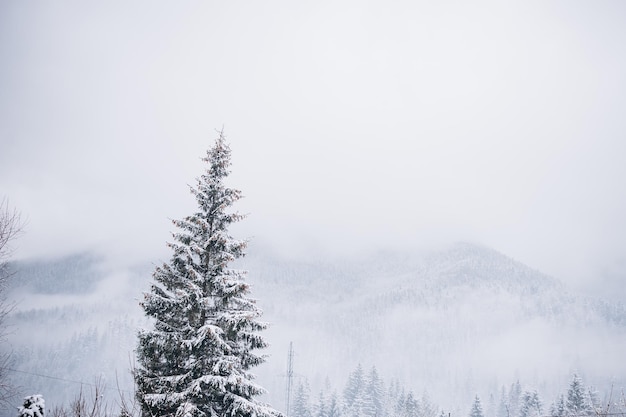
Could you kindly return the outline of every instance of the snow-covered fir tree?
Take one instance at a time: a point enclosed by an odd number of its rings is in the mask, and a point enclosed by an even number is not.
[[[542,404],[538,392],[535,390],[531,392],[527,391],[522,394],[521,398],[521,402],[519,416],[522,417],[540,417],[542,414]]]
[[[312,417],[313,415],[311,411],[310,400],[310,387],[306,379],[299,383],[295,391],[293,402],[291,406],[290,415],[292,417]]]
[[[514,417],[519,415],[520,403],[522,392],[522,388],[519,380],[512,384],[509,391],[508,408],[508,412],[510,417]]]
[[[36,395],[32,395],[24,398],[23,406],[18,408],[18,417],[44,417],[45,413],[45,401],[42,395],[38,394]]]
[[[366,416],[382,416],[384,411],[385,403],[384,399],[385,391],[384,384],[375,367],[372,367],[367,377],[365,392],[365,400]]]
[[[326,417],[339,417],[342,415],[339,403],[336,392],[333,392],[330,397],[330,398],[326,407]]]
[[[360,363],[355,370],[349,375],[348,380],[345,387],[343,392],[344,402],[346,408],[350,408],[354,403],[359,401],[363,394],[363,390],[365,383],[365,379],[363,369]]]
[[[484,412],[485,416],[486,417],[496,417],[496,402],[495,397],[493,393],[490,393],[488,399],[487,406]]]
[[[249,370],[263,362],[264,358],[253,351],[268,345],[258,333],[267,326],[258,320],[261,314],[253,299],[248,298],[249,286],[245,281],[245,272],[233,269],[228,265],[245,254],[246,241],[234,239],[229,233],[229,226],[243,218],[239,213],[230,211],[231,207],[241,196],[240,191],[225,186],[224,181],[229,174],[231,152],[221,132],[218,138],[203,160],[208,166],[191,191],[198,203],[198,209],[194,214],[173,222],[179,231],[173,235],[174,242],[167,245],[174,251],[170,261],[155,269],[151,291],[145,294],[142,304],[145,314],[154,320],[154,329],[140,331],[137,350],[138,366],[134,373],[138,400],[144,417],[162,416],[177,417],[253,416],[258,417],[281,415],[277,411],[255,398],[265,390],[253,382],[254,377]]]
[[[577,374],[574,374],[572,381],[570,384],[567,394],[566,403],[567,414],[569,415],[578,416],[593,414],[593,408],[581,379]]]
[[[422,417],[436,417],[439,415],[437,407],[433,404],[427,391],[425,391],[422,396],[421,405],[421,413]]]
[[[550,409],[550,416],[553,417],[564,417],[568,414],[567,413],[564,396],[561,393],[557,399],[555,403],[553,403]]]
[[[403,415],[407,417],[419,417],[421,413],[419,401],[410,390],[406,397],[404,404],[404,411]]]
[[[496,417],[510,417],[509,404],[509,397],[504,386],[502,386],[500,395],[500,399],[496,414]]]
[[[364,415],[365,401],[365,378],[362,366],[359,364],[355,370],[350,374],[343,393],[344,401],[344,411],[347,416],[359,417]]]
[[[484,417],[482,406],[478,394],[477,396],[476,394],[475,399],[470,411],[469,417]]]
[[[406,401],[407,397],[404,391],[404,388],[400,388],[396,397],[395,395],[395,402],[393,410],[395,415],[398,416],[405,414],[406,405]]]
[[[589,401],[593,411],[597,413],[598,411],[602,409],[601,402],[599,396],[599,392],[593,387],[589,386],[587,390]]]
[[[324,391],[320,391],[316,405],[314,406],[313,417],[327,417],[327,400]]]

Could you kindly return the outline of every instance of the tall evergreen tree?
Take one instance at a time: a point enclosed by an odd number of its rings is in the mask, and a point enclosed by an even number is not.
[[[174,251],[170,261],[155,269],[151,291],[145,294],[142,306],[146,315],[154,320],[154,329],[140,331],[137,351],[138,365],[134,375],[137,388],[137,397],[144,417],[210,417],[279,416],[278,412],[254,398],[265,391],[255,383],[249,369],[263,362],[264,358],[252,352],[266,346],[264,339],[257,333],[267,326],[258,320],[261,314],[253,299],[248,298],[249,286],[244,279],[246,272],[230,268],[229,264],[244,255],[247,241],[233,239],[229,233],[229,226],[243,218],[239,213],[228,211],[241,196],[240,191],[226,187],[223,182],[229,174],[231,152],[221,132],[218,138],[203,160],[207,165],[206,171],[191,189],[199,208],[194,214],[173,222],[178,229],[173,235],[175,242],[167,245]]]

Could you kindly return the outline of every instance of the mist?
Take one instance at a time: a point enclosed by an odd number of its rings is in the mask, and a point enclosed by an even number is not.
[[[30,323],[40,314],[61,322],[65,308],[74,319],[52,333],[43,324],[36,343],[52,338],[60,346],[81,334],[111,321],[130,331],[112,353],[132,348],[132,330],[143,324],[137,306],[154,266],[168,259],[173,220],[194,212],[195,202],[187,187],[203,172],[202,157],[222,129],[234,153],[229,185],[244,192],[237,209],[250,215],[233,229],[233,236],[252,239],[247,264],[254,291],[270,322],[271,359],[264,367],[262,378],[280,403],[287,344],[294,341],[298,369],[318,390],[327,376],[341,382],[358,363],[379,366],[387,378],[398,378],[418,392],[427,388],[443,404],[446,383],[466,393],[523,380],[553,396],[578,369],[597,381],[626,375],[617,358],[625,343],[622,325],[602,315],[600,305],[619,318],[626,295],[626,205],[625,122],[626,98],[626,5],[617,1],[559,1],[547,3],[347,1],[298,4],[279,0],[261,3],[75,2],[22,2],[10,0],[0,4],[0,193],[23,215],[25,232],[15,243],[14,260],[22,263],[49,262],[89,252],[98,258],[93,286],[78,292],[13,288],[17,322]],[[566,313],[544,313],[543,293],[520,301],[523,290],[453,287],[461,302],[446,309],[406,300],[381,312],[369,312],[359,331],[382,325],[387,345],[363,341],[367,351],[343,340],[329,317],[353,318],[354,310],[391,291],[428,294],[438,273],[421,270],[432,254],[445,253],[458,241],[493,249],[506,258],[492,261],[497,265],[519,262],[545,279],[555,304],[584,323],[564,323]],[[402,366],[411,350],[399,347],[403,321],[433,337],[409,336],[407,346],[419,346],[423,368]],[[336,280],[352,282],[347,298],[325,297],[323,287]],[[471,350],[446,345],[448,331],[473,340]],[[33,335],[18,332],[14,341],[18,346]],[[487,298],[499,316],[481,304]],[[379,352],[395,351],[393,360]],[[435,382],[438,368],[446,375]]]
[[[624,305],[594,298],[482,245],[462,243],[421,252],[379,251],[360,256],[303,260],[275,253],[274,247],[253,243],[247,256],[235,266],[248,270],[252,292],[270,325],[263,335],[270,343],[267,361],[255,370],[259,383],[269,391],[264,400],[284,410],[288,348],[293,344],[295,384],[307,383],[315,399],[317,391],[332,389],[342,394],[349,374],[360,365],[366,370],[374,366],[386,381],[395,381],[416,394],[426,393],[437,407],[463,416],[477,394],[485,401],[518,381],[527,390],[538,389],[546,407],[566,388],[573,374],[579,375],[602,396],[626,385],[626,370],[621,359],[626,338]],[[8,324],[14,330],[9,339],[16,358],[13,379],[27,395],[31,390],[43,393],[50,405],[70,402],[80,387],[74,381],[81,381],[88,387],[98,379],[107,383],[106,400],[114,403],[119,400],[117,391],[132,393],[131,369],[138,330],[151,327],[138,305],[144,291],[148,290],[153,263],[121,268],[93,255],[80,255],[62,259],[16,264],[17,280],[8,297],[18,302]],[[42,375],[63,379],[63,384],[52,384]]]
[[[232,182],[247,195],[240,209],[251,214],[245,235],[272,241],[284,251],[295,246],[305,253],[311,245],[336,250],[358,247],[429,245],[430,241],[478,240],[561,279],[586,283],[623,261],[625,195],[620,179],[624,177],[624,59],[620,49],[624,39],[624,7],[620,2],[528,4],[400,2],[319,2],[314,5],[295,5],[278,1],[262,5],[170,4],[141,2],[80,5],[70,1],[52,5],[8,1],[2,5],[0,118],[2,122],[0,189],[28,220],[27,234],[20,240],[18,257],[57,255],[101,247],[145,260],[163,252],[162,240],[171,229],[168,219],[184,216],[194,205],[185,187],[199,174],[201,156],[223,126],[234,151]]]

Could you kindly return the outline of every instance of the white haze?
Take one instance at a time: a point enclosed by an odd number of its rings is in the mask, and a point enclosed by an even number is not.
[[[203,169],[199,160],[223,125],[233,147],[233,184],[247,195],[239,209],[252,214],[240,233],[273,244],[282,254],[349,253],[365,248],[422,246],[457,240],[479,241],[552,275],[612,294],[623,294],[626,225],[625,144],[626,5],[619,1],[489,2],[427,1],[207,2],[170,3],[162,1],[56,2],[8,0],[0,5],[0,191],[27,218],[26,233],[20,238],[16,257],[51,256],[94,248],[123,260],[156,259],[168,256],[163,244],[172,229],[168,219],[188,215],[194,204],[186,188]]]
[[[374,252],[361,257],[309,260],[288,259],[263,245],[252,243],[249,256],[236,266],[248,268],[252,291],[271,327],[263,334],[270,343],[268,362],[254,371],[260,384],[270,391],[266,399],[283,410],[288,343],[294,342],[296,382],[308,379],[315,393],[329,380],[340,395],[347,376],[360,362],[367,369],[375,365],[386,381],[397,378],[407,388],[418,394],[427,391],[437,406],[456,415],[466,415],[474,394],[486,401],[490,394],[498,396],[501,388],[519,380],[525,389],[539,389],[546,408],[567,385],[575,371],[604,395],[614,382],[616,391],[626,386],[626,366],[622,361],[626,337],[622,309],[621,324],[608,320],[593,308],[592,298],[580,297],[570,288],[483,247],[465,244],[455,251],[444,246],[431,253]],[[89,291],[60,295],[42,291],[13,290],[9,295],[19,303],[9,322],[16,325],[10,340],[21,361],[15,364],[19,370],[90,383],[103,374],[113,392],[106,391],[106,401],[117,402],[114,379],[119,378],[122,390],[133,391],[129,371],[136,342],[136,330],[148,324],[137,304],[143,290],[147,290],[152,267],[146,264],[130,269],[111,267],[97,259],[85,265],[87,271],[94,269],[100,278]],[[78,387],[69,381],[54,385],[44,378],[30,378],[23,394],[41,391],[51,406],[71,400]],[[84,335],[95,329],[102,342],[86,352],[80,350],[67,359],[67,344],[80,346]],[[55,267],[56,280],[74,271],[76,265],[64,261]],[[56,366],[43,366],[42,359],[50,352]],[[556,313],[545,315],[539,310],[546,307]],[[46,284],[54,291],[56,284],[52,278]],[[70,366],[75,362],[83,365],[85,369]],[[23,348],[31,349],[30,354],[22,355]]]
[[[233,151],[231,185],[244,191],[238,209],[251,215],[232,231],[238,237],[252,237],[250,271],[255,296],[273,324],[266,336],[273,346],[259,381],[273,393],[272,402],[281,408],[288,341],[296,342],[296,369],[319,387],[327,374],[340,386],[360,358],[365,366],[378,365],[386,378],[397,376],[417,392],[427,388],[444,403],[445,389],[427,384],[429,357],[414,357],[415,367],[403,366],[408,356],[369,355],[326,336],[316,319],[326,299],[322,290],[305,282],[318,276],[316,266],[333,264],[338,282],[356,275],[341,273],[342,263],[384,248],[423,254],[457,240],[480,242],[584,291],[626,301],[626,140],[626,3],[619,1],[517,1],[511,2],[403,1],[211,2],[122,1],[92,2],[63,0],[57,2],[6,0],[0,3],[0,194],[24,215],[25,232],[16,243],[16,258],[53,257],[92,250],[106,258],[105,278],[93,291],[80,295],[13,294],[19,311],[72,307],[80,319],[55,329],[17,329],[13,343],[57,343],[97,324],[101,330],[121,316],[131,330],[142,320],[136,304],[151,270],[131,271],[128,267],[167,260],[172,218],[181,218],[196,209],[187,188],[202,171],[201,157],[223,126]],[[557,328],[539,318],[496,333],[518,317],[516,295],[487,293],[476,293],[454,312],[484,339],[470,351],[452,350],[431,363],[484,395],[520,378],[531,387],[549,374],[561,388],[579,365],[604,383],[626,374],[620,361],[626,341],[623,331],[604,324],[582,330],[573,324]],[[354,306],[365,305],[370,295],[388,292],[386,277],[410,286],[414,259],[410,256],[377,266],[376,279],[356,281]],[[436,310],[398,305],[384,316],[394,323],[431,324],[423,330],[435,332],[446,324]],[[266,287],[269,260],[279,265],[306,260],[294,270],[310,273],[294,287]],[[391,327],[385,348],[428,344]],[[353,304],[343,299],[326,310],[348,314]],[[484,309],[483,295],[496,305],[498,316]],[[111,353],[123,373],[129,357]],[[118,350],[134,345],[132,331]],[[492,328],[480,329],[486,319]]]

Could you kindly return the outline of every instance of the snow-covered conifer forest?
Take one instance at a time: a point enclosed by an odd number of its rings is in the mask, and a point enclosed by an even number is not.
[[[402,417],[626,417],[626,190],[626,0],[474,1],[443,0],[187,1],[1,0],[0,11],[0,417],[259,417]]]
[[[623,305],[578,293],[561,282],[487,247],[472,243],[458,243],[424,252],[383,251],[345,258],[291,260],[253,242],[248,249],[248,256],[235,262],[236,268],[248,270],[252,294],[270,327],[262,333],[269,345],[267,362],[249,371],[257,375],[256,382],[268,391],[259,400],[290,416],[459,416],[508,417],[588,415],[599,411],[619,412],[623,411],[626,368],[622,355],[626,340],[626,310]],[[90,393],[96,385],[114,410],[121,396],[132,399],[136,393],[130,371],[136,364],[137,330],[153,326],[138,305],[150,283],[154,265],[147,263],[119,269],[101,254],[83,253],[61,258],[15,262],[11,266],[15,273],[6,292],[16,305],[8,320],[12,330],[9,339],[13,354],[9,381],[21,389],[12,407],[19,407],[22,396],[42,394],[49,409],[73,402],[78,392]],[[293,346],[290,405],[287,411],[287,367],[290,342]],[[14,415],[15,408],[7,408],[2,415]]]

